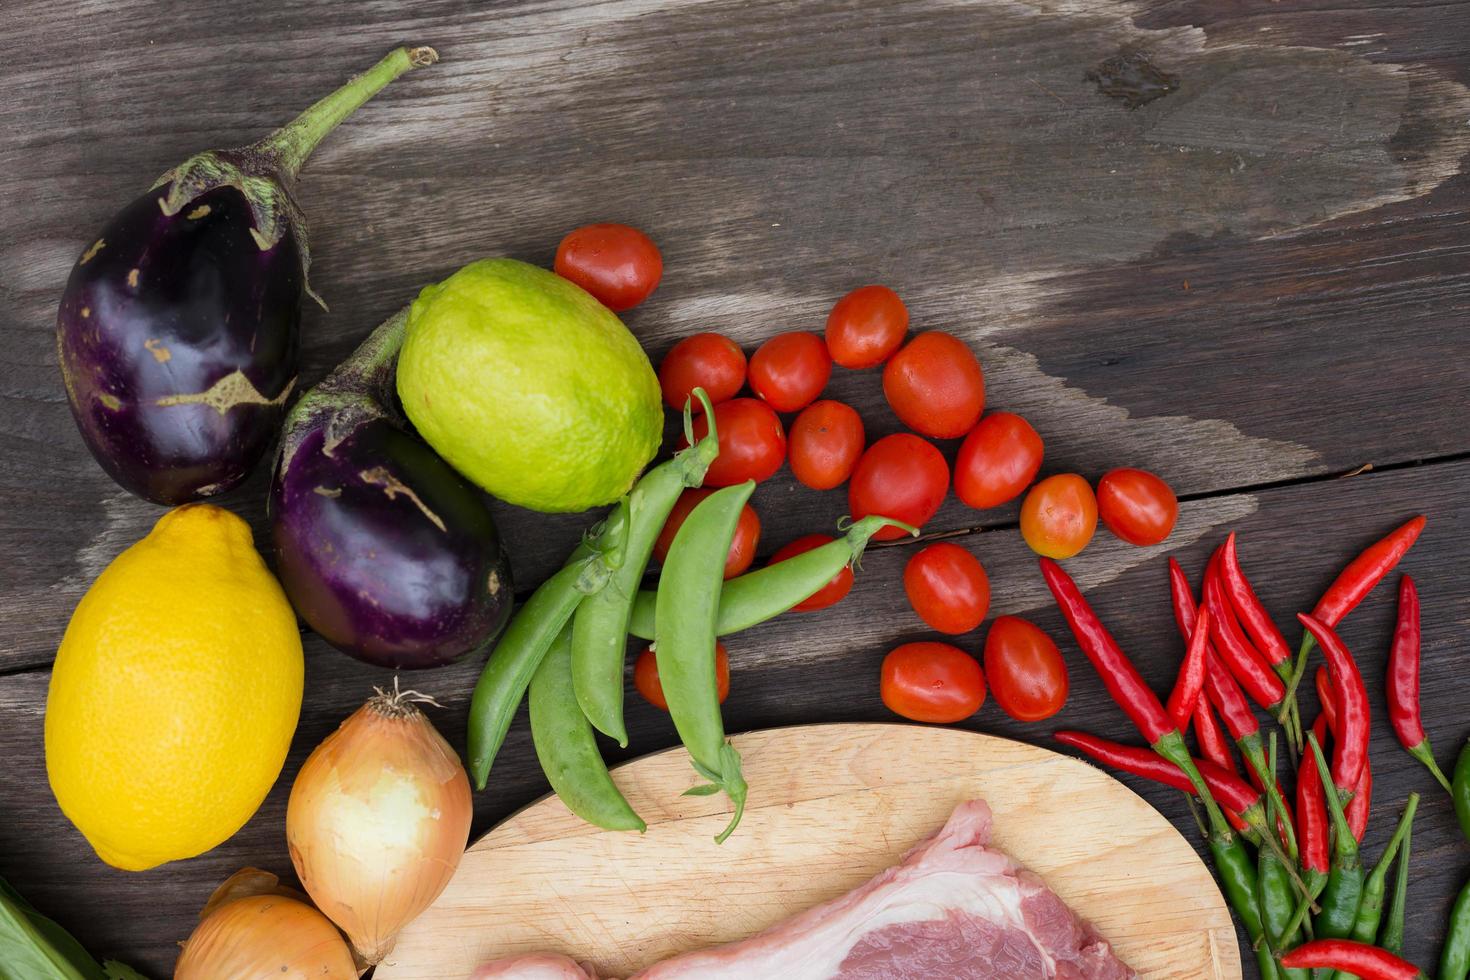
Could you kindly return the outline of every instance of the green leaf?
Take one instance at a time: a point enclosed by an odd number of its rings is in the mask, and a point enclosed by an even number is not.
[[[58,924],[42,915],[0,877],[0,980],[109,980],[103,970],[78,942]]]
[[[691,765],[698,774],[705,779],[717,784],[723,781],[722,775],[703,765],[696,760],[691,759]]]
[[[682,796],[708,796],[713,795],[721,791],[722,787],[717,784],[707,784],[695,786],[683,792]]]

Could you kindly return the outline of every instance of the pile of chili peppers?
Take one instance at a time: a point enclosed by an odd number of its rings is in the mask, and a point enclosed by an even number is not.
[[[1086,657],[1150,747],[1130,746],[1078,732],[1057,732],[1056,739],[1102,763],[1188,792],[1227,900],[1248,934],[1263,980],[1423,978],[1425,974],[1402,957],[1411,829],[1420,796],[1410,793],[1395,831],[1376,864],[1366,869],[1358,847],[1367,825],[1372,795],[1369,695],[1355,659],[1335,629],[1395,567],[1425,527],[1420,515],[1369,547],[1344,568],[1309,613],[1298,616],[1304,635],[1294,655],[1240,565],[1234,533],[1210,557],[1198,605],[1182,566],[1169,561],[1172,609],[1187,648],[1166,705],[1149,687],[1059,564],[1042,558],[1042,574]],[[1470,840],[1470,742],[1448,779],[1437,765],[1424,730],[1419,707],[1420,630],[1418,593],[1412,578],[1400,581],[1398,617],[1390,651],[1386,690],[1389,717],[1401,745],[1451,794],[1462,829]],[[1439,980],[1470,978],[1470,888],[1468,883],[1455,904],[1440,964]],[[1313,649],[1320,649],[1325,663],[1313,674],[1321,714],[1304,727],[1296,697]],[[1263,733],[1256,706],[1277,722],[1297,778],[1290,804],[1279,782],[1277,730]],[[1201,757],[1193,757],[1184,739],[1191,728]],[[1238,770],[1228,741],[1238,748],[1245,775]]]

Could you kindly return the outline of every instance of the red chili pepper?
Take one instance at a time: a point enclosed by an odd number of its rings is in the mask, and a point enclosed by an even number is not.
[[[1426,518],[1420,514],[1370,546],[1346,566],[1324,593],[1314,608],[1313,617],[1330,627],[1336,627],[1397,564],[1414,543],[1425,525]]]
[[[1357,665],[1350,652],[1332,628],[1310,615],[1299,614],[1298,618],[1324,650],[1333,684],[1339,726],[1333,754],[1332,775],[1335,786],[1343,795],[1355,791],[1368,753],[1370,717],[1367,692]]]
[[[1371,807],[1373,782],[1371,759],[1366,758],[1353,796],[1345,807],[1345,815],[1355,840],[1361,843],[1368,825]]]
[[[1207,610],[1199,618],[1190,640],[1173,689],[1168,700],[1166,711],[1176,727],[1183,731],[1187,726],[1202,693],[1207,665],[1205,657],[1209,634],[1209,614]]]
[[[1206,758],[1230,772],[1237,772],[1234,759],[1230,752],[1224,733],[1207,698],[1201,696],[1196,705],[1193,717],[1195,735],[1201,754]]]
[[[1329,674],[1325,666],[1319,666],[1316,671],[1314,680],[1322,712],[1328,729],[1335,734],[1337,730],[1337,716],[1335,696],[1332,691]],[[1319,742],[1323,741],[1319,736]]]
[[[1220,580],[1230,604],[1257,649],[1279,675],[1290,671],[1292,661],[1291,652],[1281,632],[1261,602],[1240,565],[1236,547],[1236,536],[1233,531],[1228,537],[1222,549],[1218,568]]]
[[[1164,784],[1188,793],[1194,793],[1193,785],[1183,771],[1150,749],[1126,745],[1085,733],[1073,731],[1058,731],[1053,735],[1056,740],[1080,751],[1107,766]],[[1237,830],[1248,830],[1250,825],[1239,814],[1263,805],[1261,794],[1237,775],[1206,759],[1195,759],[1196,764],[1217,800]]]
[[[1420,699],[1420,668],[1421,650],[1420,605],[1416,586],[1412,578],[1405,574],[1400,580],[1398,615],[1390,654],[1386,688],[1389,716],[1398,739],[1408,753],[1426,767],[1447,791],[1452,791],[1448,780],[1437,764],[1423,726]]]
[[[1211,633],[1214,646],[1221,659],[1246,692],[1258,705],[1275,713],[1285,696],[1285,685],[1244,634],[1229,606],[1218,571],[1221,562],[1206,573],[1204,588],[1204,608],[1211,614]]]
[[[1130,718],[1151,746],[1170,733],[1178,732],[1155,693],[1150,689],[1128,657],[1102,624],[1073,581],[1053,559],[1041,558],[1040,566],[1046,582],[1084,653],[1098,673],[1110,695]]]
[[[1193,593],[1186,575],[1177,560],[1170,556],[1168,561],[1169,565],[1171,602],[1175,620],[1181,636],[1187,644],[1193,636],[1197,611]]]
[[[1302,944],[1280,958],[1281,965],[1290,969],[1309,969],[1314,968],[1335,969],[1353,974],[1364,980],[1427,980],[1426,975],[1412,964],[1376,946],[1345,939],[1320,939]]]
[[[1296,790],[1296,807],[1297,833],[1302,867],[1309,877],[1320,876],[1324,880],[1330,869],[1330,849],[1328,816],[1320,777],[1313,758],[1309,756],[1303,758],[1299,768]],[[1312,728],[1321,744],[1326,734],[1325,717],[1319,716]]]
[[[1237,741],[1252,735],[1259,735],[1259,721],[1241,691],[1234,678],[1219,658],[1211,653],[1204,687],[1208,698],[1220,715],[1232,737]]]

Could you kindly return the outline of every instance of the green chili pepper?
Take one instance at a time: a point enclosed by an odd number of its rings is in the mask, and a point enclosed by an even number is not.
[[[1277,954],[1296,945],[1299,921],[1294,921],[1293,915],[1297,902],[1297,895],[1287,868],[1277,854],[1269,848],[1261,847],[1257,854],[1257,894],[1265,944],[1272,954]],[[1274,784],[1277,770],[1277,747],[1276,734],[1273,730],[1270,737],[1269,769],[1261,775]],[[1281,811],[1268,796],[1266,804],[1266,826],[1276,827]],[[1277,964],[1278,973],[1292,980],[1310,980],[1310,970],[1285,969]]]
[[[741,511],[753,491],[754,480],[713,492],[692,510],[674,537],[661,573],[656,603],[654,648],[661,684],[672,720],[697,772],[710,781],[708,786],[695,786],[689,793],[703,795],[724,790],[736,808],[729,825],[715,839],[720,844],[734,831],[743,813],[747,787],[741,773],[739,753],[726,741],[718,699],[715,663],[716,615],[722,588],[724,563]]]
[[[1228,832],[1223,835],[1212,833],[1209,838],[1209,846],[1225,897],[1243,925],[1255,952],[1262,980],[1277,980],[1279,974],[1275,960],[1269,945],[1265,940],[1264,928],[1257,896],[1259,892],[1256,868],[1247,851],[1236,836]]]
[[[917,529],[901,521],[877,515],[871,515],[855,522],[847,528],[843,537],[786,560],[723,582],[716,618],[716,631],[719,637],[744,630],[784,613],[822,588],[847,565],[857,563],[872,536],[884,526],[896,526],[917,536]],[[628,626],[629,633],[643,639],[654,639],[656,592],[645,590],[638,594]]]
[[[635,813],[612,780],[596,743],[594,732],[577,701],[572,681],[572,627],[563,627],[532,679],[529,689],[529,719],[536,755],[552,788],[572,813],[592,824],[610,830],[646,830],[646,823]]]
[[[604,587],[621,558],[623,536],[626,531],[626,497],[592,539],[576,548],[565,567],[544,582],[513,616],[482,670],[472,696],[468,727],[468,769],[477,789],[484,789],[494,760],[533,676],[558,634],[571,618],[580,600]]]
[[[1452,781],[1452,797],[1455,811],[1463,834],[1470,840],[1470,741],[1467,741],[1459,754]]]
[[[1395,885],[1394,894],[1379,939],[1379,946],[1395,955],[1402,955],[1404,943],[1404,932],[1411,848],[1412,826],[1403,838],[1395,876]]]
[[[698,487],[719,451],[713,409],[703,388],[694,388],[693,396],[699,399],[710,422],[707,435],[696,442],[692,437],[692,421],[689,403],[684,408],[684,427],[689,446],[642,477],[628,495],[628,529],[623,561],[610,580],[608,587],[585,599],[576,609],[572,636],[571,669],[576,699],[590,724],[625,747],[628,743],[623,717],[624,667],[629,617],[656,540],[684,488]]]
[[[1349,938],[1356,923],[1363,889],[1363,869],[1356,841],[1346,820],[1342,804],[1314,734],[1308,733],[1308,742],[1322,779],[1323,788],[1333,825],[1334,852],[1327,882],[1320,899],[1321,910],[1313,922],[1316,938]]]
[[[1453,907],[1446,931],[1446,937],[1441,956],[1437,980],[1464,980],[1470,973],[1470,883],[1466,883],[1460,892]]]
[[[1351,938],[1372,946],[1377,936],[1382,915],[1388,871],[1408,834],[1420,799],[1418,793],[1411,793],[1407,800],[1404,812],[1394,834],[1377,863],[1365,879],[1357,918]],[[1339,980],[1349,980],[1354,974],[1339,971],[1336,975]]]

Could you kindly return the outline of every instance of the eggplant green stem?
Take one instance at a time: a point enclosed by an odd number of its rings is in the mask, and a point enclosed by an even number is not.
[[[312,105],[293,121],[277,130],[255,145],[254,149],[274,159],[281,173],[289,180],[294,179],[310,155],[325,136],[338,126],[362,105],[394,80],[413,68],[431,65],[438,61],[438,54],[432,47],[397,48],[368,70],[354,77],[337,90]]]

